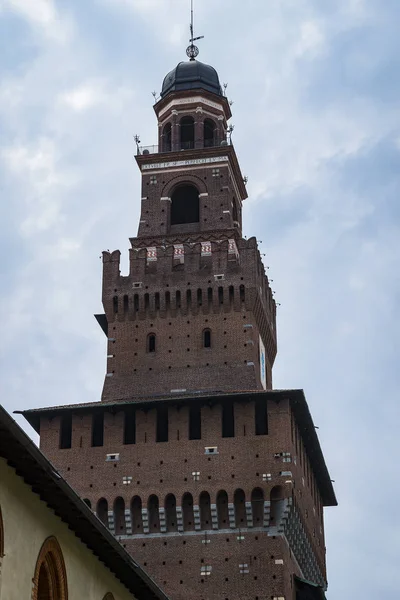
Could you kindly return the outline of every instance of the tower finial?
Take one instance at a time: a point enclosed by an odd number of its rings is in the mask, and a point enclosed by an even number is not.
[[[193,0],[191,0],[191,13],[190,32],[191,36],[189,40],[190,44],[186,50],[187,55],[191,61],[195,60],[199,53],[199,49],[198,48],[193,42],[197,40],[202,39],[205,37],[203,36],[194,37],[193,16]]]

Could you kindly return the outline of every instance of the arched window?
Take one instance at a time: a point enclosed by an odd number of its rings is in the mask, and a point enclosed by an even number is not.
[[[210,147],[215,146],[215,122],[210,119],[205,119],[204,124],[204,147]]]
[[[131,509],[132,531],[133,534],[139,534],[143,533],[142,507],[142,502],[140,497],[136,496],[131,500]]]
[[[118,312],[118,296],[114,296],[113,299],[113,310],[114,314],[117,314]]]
[[[194,523],[193,500],[193,496],[189,493],[185,493],[182,499],[183,524],[184,531],[194,531]]]
[[[212,524],[211,515],[211,507],[210,496],[208,492],[203,491],[200,495],[199,502],[200,515],[201,523],[201,529],[206,530],[211,528]]]
[[[234,222],[238,222],[238,215],[237,204],[235,198],[233,198],[232,203],[232,212],[233,220]]]
[[[189,149],[194,148],[194,132],[195,130],[194,125],[194,121],[193,117],[186,116],[182,118],[180,122],[180,145],[181,149]]]
[[[198,288],[197,293],[197,303],[199,307],[202,306],[202,289],[200,288]]]
[[[56,537],[50,537],[45,540],[39,553],[35,569],[33,580],[33,589],[32,600],[67,600],[68,595],[66,571],[62,552]]]
[[[203,347],[206,348],[211,348],[211,331],[210,329],[206,329],[204,330],[203,331]]]
[[[140,295],[136,294],[134,296],[134,311],[135,313],[139,311],[139,296]]]
[[[223,304],[224,300],[224,291],[222,286],[218,287],[218,301],[220,305]]]
[[[104,596],[103,600],[115,600],[113,594],[109,592]]]
[[[165,512],[167,531],[177,531],[177,525],[176,502],[176,497],[172,494],[168,494],[165,500]]]
[[[235,519],[235,523],[237,528],[242,528],[247,526],[246,516],[245,499],[245,493],[241,488],[235,491],[234,497]]]
[[[125,512],[125,503],[122,497],[117,497],[114,503],[114,519],[115,535],[126,535]]]
[[[154,353],[156,350],[156,336],[154,333],[150,333],[147,337],[147,352],[150,353]]]
[[[167,152],[171,151],[172,147],[172,128],[171,123],[167,123],[164,127],[162,135],[162,150],[163,152]]]
[[[186,295],[187,309],[190,309],[192,302],[192,294],[191,290],[187,290]]]
[[[128,313],[129,309],[129,300],[128,295],[124,295],[123,298],[123,305],[124,313],[125,317]]]
[[[102,498],[98,501],[96,511],[97,516],[103,523],[107,528],[108,526],[108,504],[106,499]]]
[[[171,225],[191,223],[198,223],[200,218],[199,203],[199,193],[196,187],[190,184],[182,184],[173,191],[171,198]]]
[[[85,504],[90,508],[91,508],[91,501],[88,499],[84,499]]]
[[[158,532],[160,528],[159,513],[159,501],[157,495],[150,495],[148,502],[148,520],[150,532]]]
[[[226,491],[220,491],[217,496],[217,503],[218,525],[218,529],[226,529],[229,525],[228,499]]]
[[[251,498],[252,512],[253,520],[253,524],[255,527],[262,526],[263,522],[264,504],[264,491],[260,488],[255,488],[252,492]]]
[[[282,486],[276,486],[272,488],[270,495],[271,506],[270,507],[270,517],[271,525],[278,525],[281,519],[283,513],[284,505],[284,491]]]

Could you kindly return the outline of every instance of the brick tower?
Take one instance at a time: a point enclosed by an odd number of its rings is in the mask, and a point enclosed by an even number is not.
[[[120,251],[103,252],[103,315],[96,316],[108,339],[107,369],[101,402],[25,411],[24,415],[40,434],[41,448],[65,477],[134,556],[172,599],[300,600],[325,598],[326,580],[323,508],[337,503],[308,407],[302,390],[273,391],[271,374],[276,352],[276,308],[255,239],[243,239],[241,205],[247,195],[235,150],[229,138],[230,105],[222,92],[216,70],[192,58],[181,63],[164,78],[160,100],[154,106],[158,124],[158,146],[138,147],[136,159],[142,175],[141,214],[137,237],[131,239],[129,276],[120,275]]]

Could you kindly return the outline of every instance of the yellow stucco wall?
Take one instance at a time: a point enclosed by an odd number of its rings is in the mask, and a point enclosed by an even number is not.
[[[114,576],[68,528],[24,482],[6,462],[0,458],[0,505],[3,517],[4,531],[4,556],[0,569],[0,600],[31,600],[32,582],[38,554],[45,539],[50,536],[55,536],[60,544],[65,563],[68,587],[68,600],[102,600],[107,592],[111,592],[116,600],[130,600],[134,598]]]

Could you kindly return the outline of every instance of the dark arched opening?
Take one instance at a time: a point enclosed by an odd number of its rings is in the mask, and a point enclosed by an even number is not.
[[[131,500],[131,510],[132,532],[134,534],[139,534],[143,533],[142,507],[142,502],[140,497],[136,496]]]
[[[193,500],[193,496],[189,493],[185,493],[182,500],[183,524],[185,531],[194,531],[194,523]]]
[[[206,348],[211,348],[211,330],[209,329],[205,329],[203,332],[203,347]]]
[[[104,525],[108,527],[108,504],[106,499],[102,498],[98,501],[97,505],[96,512],[98,518],[102,521]]]
[[[199,504],[201,524],[201,529],[206,530],[211,528],[211,507],[210,496],[208,492],[201,492],[199,500]]]
[[[189,149],[194,148],[194,135],[195,130],[193,117],[183,117],[180,122],[180,145],[181,149]]]
[[[215,146],[215,122],[210,119],[205,119],[204,124],[204,147],[210,147]]]
[[[163,152],[167,152],[171,151],[172,147],[172,128],[171,123],[167,123],[164,128],[163,130],[162,139],[162,150]]]
[[[126,535],[125,512],[125,503],[122,497],[117,497],[114,503],[114,519],[115,535]]]
[[[271,525],[278,525],[281,519],[283,513],[284,505],[284,490],[282,486],[276,486],[272,488],[270,495],[271,506],[270,507],[270,519]]]
[[[260,488],[255,488],[252,492],[251,499],[253,522],[253,526],[262,526],[263,522],[264,504],[264,491]]]
[[[195,186],[188,184],[184,184],[177,187],[172,194],[171,199],[171,225],[190,223],[198,223],[200,215],[199,212],[199,192]]]
[[[228,496],[226,491],[220,491],[217,496],[217,503],[218,525],[218,529],[226,529],[229,525]]]
[[[153,333],[152,333],[147,336],[147,352],[150,353],[154,353],[156,350],[156,335]]]
[[[245,494],[242,489],[235,490],[234,499],[235,517],[235,521],[236,527],[241,528],[246,527],[247,523],[246,522]]]
[[[165,500],[165,511],[167,531],[171,532],[173,531],[177,531],[177,524],[176,501],[176,497],[172,494],[168,494]]]
[[[159,511],[159,501],[157,496],[151,495],[148,501],[148,520],[150,532],[158,532],[160,528]]]

